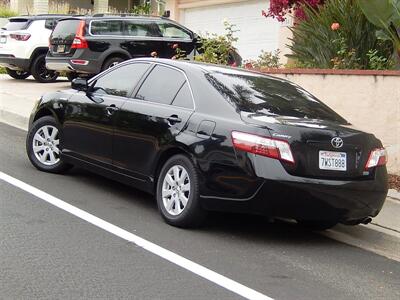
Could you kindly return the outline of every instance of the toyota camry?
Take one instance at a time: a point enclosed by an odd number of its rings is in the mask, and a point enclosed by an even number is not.
[[[165,221],[173,226],[190,227],[198,225],[205,219],[207,211],[224,211],[258,214],[295,220],[299,223],[314,229],[327,229],[338,223],[353,225],[368,222],[379,213],[387,194],[386,150],[374,135],[357,130],[343,118],[307,91],[290,81],[240,69],[188,62],[148,58],[126,61],[89,80],[78,78],[73,81],[72,89],[45,94],[38,101],[31,116],[26,144],[28,156],[32,164],[41,171],[61,173],[73,166],[78,166],[153,194],[156,198],[159,210]]]

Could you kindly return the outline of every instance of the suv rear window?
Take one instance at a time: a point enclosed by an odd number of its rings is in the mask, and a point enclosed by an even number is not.
[[[76,19],[69,19],[67,20],[63,20],[58,22],[53,32],[51,37],[52,39],[69,40],[73,40],[75,36],[80,20]]]
[[[331,109],[309,93],[296,84],[286,81],[257,74],[251,74],[244,72],[235,72],[226,73],[213,73],[205,74],[208,80],[225,99],[239,111],[246,112],[264,114],[272,116],[282,116],[300,118],[325,120],[343,123],[348,123]]]
[[[10,19],[9,23],[8,23],[2,28],[8,31],[22,30],[28,28],[30,24],[29,19],[19,18],[17,19]]]

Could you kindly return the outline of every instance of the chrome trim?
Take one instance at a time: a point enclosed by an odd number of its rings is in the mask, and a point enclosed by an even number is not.
[[[46,68],[50,70],[61,71],[70,71],[75,70],[69,63],[63,62],[46,62]]]

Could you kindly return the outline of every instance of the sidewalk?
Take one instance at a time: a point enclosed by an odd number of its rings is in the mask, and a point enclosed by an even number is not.
[[[12,79],[6,75],[0,75],[0,121],[21,129],[26,130],[28,125],[28,119],[36,99],[37,99],[44,93],[61,89],[66,89],[70,87],[69,81],[62,81],[58,80],[56,83],[42,84],[35,82],[31,77],[27,80],[16,80]],[[400,193],[393,190],[390,190],[385,204],[381,212],[377,217],[373,219],[372,223],[365,227],[372,229],[380,229],[400,238]]]

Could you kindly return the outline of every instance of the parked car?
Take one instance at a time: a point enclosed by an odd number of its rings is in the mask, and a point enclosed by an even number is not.
[[[338,223],[351,224],[367,223],[379,213],[387,194],[386,152],[379,140],[373,135],[352,128],[348,122],[305,90],[289,81],[243,70],[190,62],[161,59],[135,59],[120,64],[89,80],[78,78],[72,82],[72,89],[44,95],[35,107],[30,119],[26,146],[29,159],[37,169],[48,172],[61,173],[73,165],[85,168],[138,188],[155,195],[161,214],[168,224],[184,227],[197,225],[204,219],[207,210],[223,210],[291,218],[311,228],[328,228]]]
[[[45,57],[48,50],[49,38],[51,33],[54,28],[57,21],[61,18],[65,18],[65,15],[38,15],[36,16],[23,16],[10,18],[8,23],[0,29],[0,66],[5,67],[8,75],[16,79],[25,79],[31,75],[39,82],[52,82],[57,79],[58,73],[52,70],[47,70],[45,66]]]
[[[50,50],[46,58],[46,65],[48,69],[59,71],[67,71],[71,73],[70,78],[76,77],[73,73],[94,75],[128,59],[156,56],[162,58],[171,58],[176,55],[176,46],[192,59],[199,47],[199,43],[197,35],[183,26],[173,21],[163,17],[135,16],[120,16],[98,15],[80,17],[66,18],[58,23],[50,37]],[[241,64],[241,56],[233,50],[230,56],[231,63]]]

